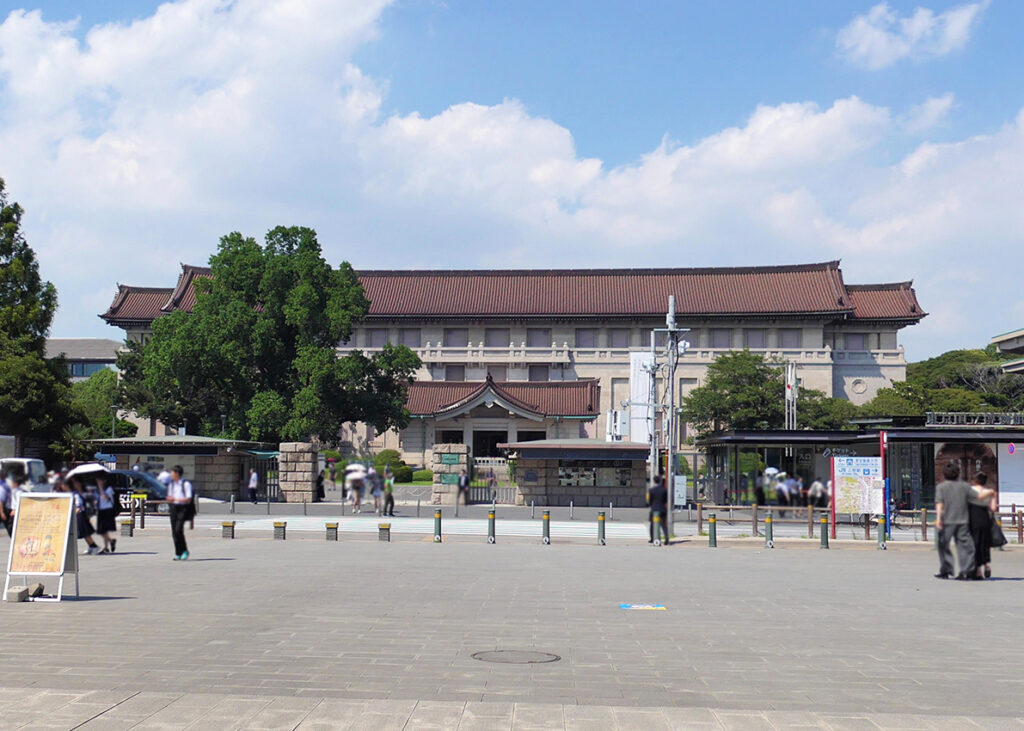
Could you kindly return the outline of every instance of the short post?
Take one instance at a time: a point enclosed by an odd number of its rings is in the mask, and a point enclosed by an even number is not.
[[[307,517],[307,502],[304,498],[303,503],[303,515]]]
[[[286,521],[275,521],[273,525],[274,527],[274,540],[286,540]]]
[[[570,502],[570,517],[569,515],[570,520],[574,520],[574,503],[571,499]]]
[[[420,517],[421,499],[418,498],[417,501],[417,512],[416,514],[418,519]]]
[[[496,544],[496,537],[495,524],[496,516],[495,511],[492,507],[488,514],[488,544]]]
[[[654,512],[651,517],[652,523],[652,529],[653,537],[652,541],[654,546],[661,546],[661,518],[659,512]]]
[[[325,523],[326,531],[326,541],[338,541],[338,523]]]
[[[807,507],[807,522],[808,538],[813,539],[813,508],[810,504]]]
[[[609,521],[614,520],[614,515],[613,502],[610,502],[609,505],[608,519]]]
[[[1018,511],[1017,516],[1017,530],[1018,544],[1024,543],[1024,511]]]
[[[531,519],[535,519],[535,503],[532,499],[531,502]]]
[[[755,537],[759,535],[758,528],[758,506],[756,503],[751,506],[752,522],[752,536]]]
[[[870,534],[871,516],[868,514],[863,514],[863,518],[865,531],[864,539],[867,541],[870,540]]]
[[[134,521],[126,519],[120,521],[120,537],[132,537],[134,533]]]
[[[822,516],[820,520],[821,527],[820,530],[820,549],[829,549],[828,526],[828,516]]]
[[[229,539],[235,539],[235,531],[236,521],[222,521],[222,538]]]
[[[341,503],[341,512],[343,518],[345,515],[345,500],[343,499]]]
[[[927,509],[922,507],[921,512],[921,533],[923,542],[927,542]]]
[[[270,501],[269,492],[266,497],[266,514],[270,516]]]
[[[143,530],[145,529],[145,523],[147,500],[143,497],[140,501],[140,523],[139,527]]]
[[[390,542],[390,535],[391,523],[378,523],[378,535],[379,541],[386,542]]]
[[[230,497],[230,513],[233,514],[235,513],[235,495],[232,493]]]
[[[439,508],[435,509],[434,520],[434,542],[438,543],[442,542],[442,513]]]
[[[880,515],[878,519],[877,534],[878,550],[886,550],[886,518],[884,515]]]
[[[132,526],[134,527],[136,523],[136,501],[134,497],[130,497],[130,518]]]
[[[703,524],[702,503],[697,501],[697,523],[698,535],[703,535]]]
[[[598,543],[603,546],[606,545],[605,528],[605,511],[600,511],[597,518],[598,524]]]
[[[774,549],[773,532],[773,518],[771,512],[769,512],[765,519],[765,530],[764,534],[765,540],[765,549]]]
[[[550,510],[544,510],[542,516],[543,537],[542,541],[545,546],[550,544]]]
[[[458,493],[456,496],[454,512],[454,517],[459,517],[459,498]]]
[[[714,513],[710,513],[708,518],[709,530],[709,547],[713,548],[717,547],[717,525],[716,516]]]

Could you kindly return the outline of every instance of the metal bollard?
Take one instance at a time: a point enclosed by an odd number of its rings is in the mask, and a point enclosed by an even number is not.
[[[442,513],[440,509],[436,509],[434,516],[434,542],[438,543],[442,542]]]
[[[765,549],[774,549],[773,532],[773,518],[771,513],[769,512],[764,521]]]
[[[550,544],[550,510],[544,510],[542,515],[543,535],[542,541],[545,546]]]
[[[599,545],[606,545],[605,528],[605,512],[601,510],[598,514],[598,539]]]
[[[266,504],[266,514],[269,515],[271,511],[270,508],[270,501],[269,494],[267,495]]]
[[[140,529],[144,530],[145,526],[146,508],[147,502],[145,498],[140,500],[140,512],[139,516],[140,520]]]
[[[531,500],[531,519],[535,519],[535,502]]]
[[[614,519],[614,515],[613,504],[612,502],[609,503],[609,507],[608,520],[611,520],[610,521]]]
[[[829,549],[828,526],[828,517],[823,516],[820,521],[821,525],[821,538],[820,549]]]
[[[660,524],[661,522],[660,513],[654,512],[651,519],[652,520],[653,546],[661,546],[661,529]]]
[[[233,493],[230,497],[230,513],[233,514],[235,513],[235,497]]]
[[[886,550],[886,520],[885,516],[879,516],[877,528],[878,550]]]
[[[708,518],[709,530],[709,547],[713,548],[717,546],[717,525],[716,516],[714,513],[710,513]]]
[[[813,540],[813,510],[812,506],[808,505],[807,508],[807,522],[808,538]]]
[[[338,541],[338,523],[325,523],[326,531],[326,541]]]
[[[752,522],[752,534],[755,538],[759,535],[758,528],[758,505],[754,504],[751,508]]]
[[[1024,543],[1024,511],[1018,511],[1017,516],[1017,526],[1018,544]]]
[[[343,499],[341,503],[341,514],[343,518],[345,515],[345,500]]]
[[[921,525],[922,541],[927,543],[927,509],[922,507],[921,512]]]
[[[417,499],[417,512],[416,514],[418,519],[420,517],[421,499]]]
[[[306,516],[308,515],[307,510],[307,501],[303,499],[303,515]]]
[[[132,520],[120,520],[120,537],[132,537],[134,534],[134,524]]]
[[[495,520],[496,520],[495,510],[491,509],[488,514],[488,544],[495,544],[496,542]]]
[[[274,522],[274,540],[286,540],[286,522],[280,521],[282,522]]]
[[[697,506],[697,528],[698,536],[703,534],[703,520],[702,503],[698,501]]]
[[[222,521],[222,538],[229,539],[235,539],[235,531],[236,521]]]
[[[570,502],[570,512],[569,519],[572,520],[574,519],[574,504],[572,500]]]
[[[378,535],[379,541],[386,542],[390,542],[390,535],[391,523],[378,523]]]

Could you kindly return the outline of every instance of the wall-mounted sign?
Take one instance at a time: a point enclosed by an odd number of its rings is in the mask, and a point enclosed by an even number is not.
[[[450,454],[446,453],[441,455],[441,464],[448,465],[456,465],[460,463],[459,454]]]

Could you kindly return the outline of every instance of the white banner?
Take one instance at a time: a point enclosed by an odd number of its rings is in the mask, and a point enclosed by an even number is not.
[[[647,352],[631,352],[630,373],[630,408],[629,442],[646,443],[650,441],[649,417],[650,413],[648,405],[650,398],[651,374],[649,369],[651,365],[651,354]]]

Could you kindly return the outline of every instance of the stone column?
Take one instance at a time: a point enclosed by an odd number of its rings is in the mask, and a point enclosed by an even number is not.
[[[314,502],[318,462],[316,449],[311,443],[294,442],[279,444],[279,483],[282,500],[286,502]]]
[[[458,477],[463,469],[468,470],[468,460],[469,450],[467,444],[435,444],[433,448],[430,467],[433,472],[433,485],[432,504],[437,505],[454,505],[458,495]]]

